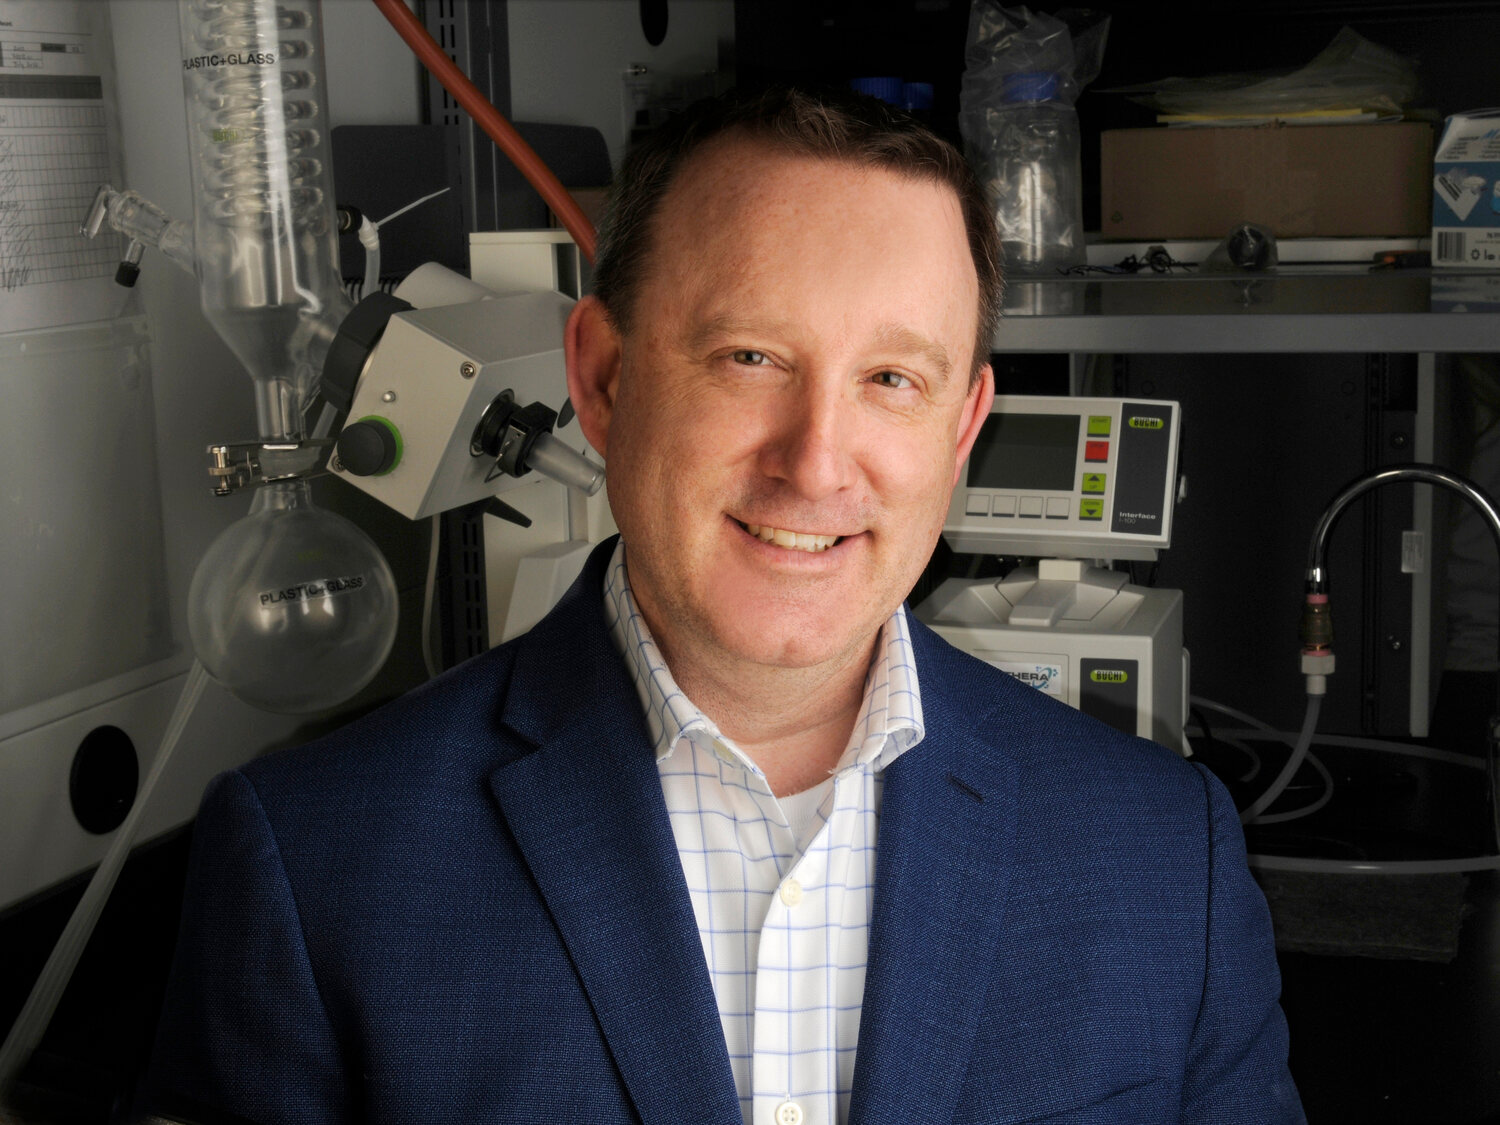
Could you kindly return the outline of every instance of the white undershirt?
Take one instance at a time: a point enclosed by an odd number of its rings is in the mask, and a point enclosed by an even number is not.
[[[810,842],[810,829],[822,803],[834,786],[834,780],[832,776],[800,793],[781,796],[778,801],[793,837],[797,841],[799,855]]]

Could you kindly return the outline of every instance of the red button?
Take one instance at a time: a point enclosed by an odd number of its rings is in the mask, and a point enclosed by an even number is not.
[[[1109,454],[1109,441],[1087,441],[1085,447],[1085,461],[1090,462],[1107,462]]]

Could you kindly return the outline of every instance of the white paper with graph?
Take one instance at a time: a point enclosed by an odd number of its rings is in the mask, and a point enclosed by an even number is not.
[[[107,5],[83,0],[0,0],[0,332],[63,326],[110,318],[123,311],[130,293],[113,281],[124,243],[117,235],[87,241],[77,230],[100,183],[120,181],[119,136],[114,98],[113,63]]]

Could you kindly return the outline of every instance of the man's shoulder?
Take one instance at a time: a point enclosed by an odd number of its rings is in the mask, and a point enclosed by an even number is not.
[[[1015,852],[1026,869],[1046,874],[1039,886],[1061,876],[1134,888],[1157,888],[1202,875],[1219,831],[1239,828],[1231,799],[1212,774],[1159,743],[1120,731],[958,650],[932,634],[918,645],[924,719],[938,755],[917,770],[953,770],[974,788],[1011,796]],[[928,667],[942,680],[929,683]]]
[[[444,778],[468,780],[490,772],[529,752],[545,733],[547,716],[570,697],[570,684],[584,698],[603,698],[609,695],[594,688],[616,671],[599,601],[596,559],[557,605],[532,630],[468,660],[399,697],[314,740],[261,758],[242,770],[260,792],[313,785],[327,793],[374,788],[388,791],[401,785],[440,784]]]
[[[386,783],[439,769],[451,770],[461,762],[500,764],[515,740],[504,737],[503,710],[516,665],[518,644],[513,641],[481,654],[398,697],[310,741],[274,752],[247,765],[241,770],[258,791],[267,792],[285,787],[314,785],[328,793],[385,779]]]
[[[1098,791],[1101,782],[1143,791],[1165,787],[1177,793],[1202,794],[1202,776],[1178,754],[1154,741],[1124,733],[950,644],[915,618],[911,618],[914,645],[917,651],[923,703],[929,731],[950,726],[1021,771],[1022,784]]]

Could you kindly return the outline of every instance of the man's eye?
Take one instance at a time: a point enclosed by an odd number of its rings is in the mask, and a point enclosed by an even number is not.
[[[770,362],[765,354],[754,350],[743,349],[732,352],[732,358],[735,363],[746,365],[763,365]]]
[[[911,385],[911,380],[906,376],[894,371],[879,371],[872,377],[872,381],[879,385],[895,389],[900,389]]]

